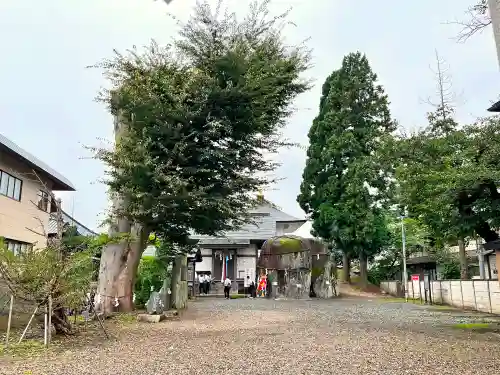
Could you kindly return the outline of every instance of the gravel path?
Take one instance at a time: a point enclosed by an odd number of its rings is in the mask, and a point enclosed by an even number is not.
[[[309,375],[340,374],[407,374],[432,373],[461,375],[495,373],[500,366],[500,336],[467,332],[451,328],[453,324],[478,320],[466,313],[438,311],[415,305],[354,298],[323,301],[222,300],[208,299],[192,303],[180,321],[152,324],[132,325],[120,339],[102,346],[29,360],[0,364],[0,374],[73,375],[205,374],[215,375],[266,374],[304,374]]]

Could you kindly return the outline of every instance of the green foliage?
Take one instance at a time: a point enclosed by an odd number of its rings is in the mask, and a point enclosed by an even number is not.
[[[311,270],[311,276],[314,278],[316,278],[324,274],[325,269],[323,268],[325,267],[313,267]]]
[[[389,212],[386,217],[387,228],[389,232],[389,241],[387,245],[373,264],[369,271],[368,278],[371,284],[379,285],[381,281],[389,280],[393,280],[398,273],[402,271],[402,261],[403,257],[402,250],[402,234],[401,219],[393,212]],[[429,242],[428,238],[429,234],[428,230],[424,224],[413,218],[404,218],[406,254],[407,258],[413,254],[428,248]]]
[[[278,239],[278,246],[282,247],[286,252],[286,250],[291,251],[301,251],[302,249],[302,241],[299,239],[293,238],[283,237]],[[275,245],[276,247],[276,244],[272,244]]]
[[[344,57],[341,68],[330,75],[323,86],[319,115],[315,119],[309,132],[309,146],[298,203],[312,218],[314,231],[327,242],[349,254],[365,258],[377,253],[387,244],[388,235],[382,206],[390,199],[392,184],[389,178],[391,170],[376,156],[382,145],[382,140],[396,128],[390,116],[387,97],[381,86],[377,84],[377,76],[373,73],[365,56],[360,53],[353,53]]]
[[[498,191],[498,181],[500,181],[500,172],[496,164],[500,155],[500,121],[498,117],[488,117],[470,126],[466,126],[461,129],[440,133],[422,131],[410,137],[402,139],[398,142],[395,154],[399,156],[396,176],[401,188],[402,203],[407,205],[412,215],[421,219],[431,231],[433,237],[442,245],[461,238],[473,237],[476,233],[486,241],[499,239],[495,229],[500,226],[500,195]]]
[[[136,306],[145,305],[150,296],[152,286],[154,291],[158,291],[161,289],[164,280],[167,276],[167,271],[164,263],[157,258],[152,256],[144,256],[141,260],[139,265],[134,289],[135,295],[135,302]]]
[[[456,279],[461,279],[460,261],[456,253],[452,253],[447,247],[435,248],[431,248],[429,252],[439,266],[440,278],[445,280]]]
[[[200,234],[215,235],[251,220],[247,213],[258,201],[249,194],[274,181],[268,175],[277,166],[268,156],[291,144],[280,136],[280,129],[285,125],[294,98],[308,89],[309,83],[300,77],[308,67],[309,53],[301,47],[287,46],[283,40],[283,29],[287,14],[269,19],[266,0],[260,5],[253,3],[247,16],[242,20],[224,10],[219,3],[213,11],[207,1],[199,4],[190,20],[181,27],[179,36],[172,45],[161,47],[154,43],[143,52],[132,50],[98,64],[112,85],[112,91],[104,91],[100,97],[119,118],[116,128],[119,141],[114,150],[96,150],[97,157],[111,167],[107,182],[112,191],[123,197],[126,206],[121,214],[147,226],[163,240],[176,245],[187,245],[192,230]]]
[[[27,250],[15,255],[0,242],[0,274],[2,279],[7,285],[16,298],[41,304],[46,302],[49,296],[52,296],[54,304],[69,307],[81,306],[90,288],[90,284],[93,280],[95,268],[93,263],[94,251],[90,245],[88,249],[71,253],[65,248],[67,256],[62,256],[61,248],[56,246],[39,249],[28,248]]]

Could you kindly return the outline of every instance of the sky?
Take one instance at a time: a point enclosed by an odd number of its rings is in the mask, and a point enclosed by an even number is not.
[[[99,89],[106,84],[100,70],[85,68],[113,55],[113,49],[123,51],[134,46],[143,46],[153,39],[162,44],[171,41],[178,29],[167,12],[186,20],[196,0],[174,0],[168,7],[162,0],[44,0],[0,0],[0,44],[2,48],[0,63],[0,133],[66,176],[77,188],[77,192],[61,194],[64,209],[90,228],[98,230],[108,204],[105,186],[99,182],[104,175],[104,166],[91,158],[86,146],[98,146],[112,139],[112,119],[103,106],[93,100]],[[425,124],[425,113],[431,109],[425,100],[435,93],[434,75],[431,69],[435,61],[435,50],[447,61],[448,73],[453,79],[454,91],[458,94],[457,121],[470,123],[475,117],[487,115],[486,107],[499,96],[500,73],[491,28],[462,44],[453,39],[459,29],[448,22],[464,18],[464,12],[474,0],[428,0],[412,1],[386,0],[377,2],[369,0],[271,0],[271,14],[278,14],[292,7],[290,18],[295,24],[286,30],[287,43],[305,42],[313,51],[313,66],[307,74],[316,83],[311,90],[297,98],[295,105],[297,111],[289,120],[283,135],[305,146],[308,142],[307,133],[318,110],[321,86],[332,70],[338,69],[345,54],[357,51],[365,53],[390,98],[393,117],[406,129],[415,129]],[[283,164],[275,173],[282,180],[264,194],[287,213],[300,217],[305,216],[296,202],[305,160],[305,150],[297,148],[280,152],[277,157]],[[227,0],[229,8],[244,12],[246,0]]]

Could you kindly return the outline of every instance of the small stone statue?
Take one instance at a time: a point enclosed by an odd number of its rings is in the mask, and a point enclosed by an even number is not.
[[[146,308],[148,313],[154,315],[158,314],[162,314],[164,311],[164,304],[161,297],[159,292],[152,292],[148,301],[147,300]]]

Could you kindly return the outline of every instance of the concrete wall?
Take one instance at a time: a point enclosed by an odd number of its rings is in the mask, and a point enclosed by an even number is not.
[[[45,247],[45,238],[32,232],[28,228],[40,233],[44,233],[47,230],[49,222],[49,214],[38,209],[32,202],[36,204],[38,200],[37,196],[38,192],[43,186],[32,174],[31,169],[26,165],[4,153],[0,152],[0,169],[21,180],[22,182],[21,200],[19,201],[0,195],[0,237],[4,237],[13,240],[30,243],[36,243],[40,247]],[[47,180],[43,182],[51,189],[53,185]]]
[[[402,290],[401,286],[401,282],[397,281],[386,281],[380,283],[380,289],[391,295],[396,296],[402,296],[401,292]]]
[[[460,308],[469,309],[490,313],[500,314],[500,285],[498,280],[468,280],[464,281],[458,280],[443,280],[439,281],[430,281],[430,295],[427,291],[427,300],[431,299],[432,303],[449,305]],[[424,281],[408,281],[408,297],[412,298],[425,300],[426,295]],[[381,289],[391,295],[397,295],[399,281],[387,281],[380,284]]]

